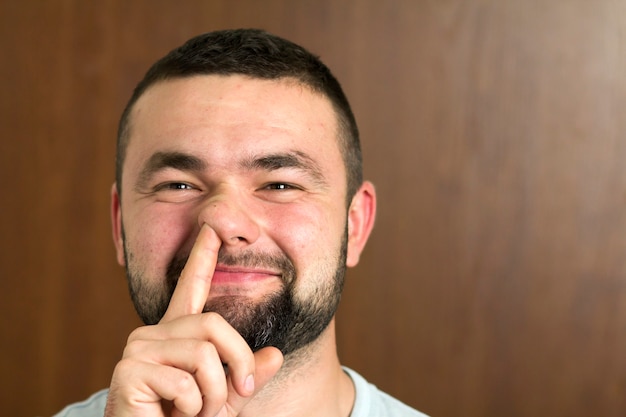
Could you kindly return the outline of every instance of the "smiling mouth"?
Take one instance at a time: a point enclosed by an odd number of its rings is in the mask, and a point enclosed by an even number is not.
[[[214,272],[212,280],[212,285],[244,284],[249,283],[257,283],[264,280],[271,279],[281,279],[281,274],[277,272],[268,270],[229,266],[224,266],[218,265]]]

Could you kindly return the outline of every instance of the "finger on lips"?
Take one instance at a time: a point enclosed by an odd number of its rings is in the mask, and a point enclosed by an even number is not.
[[[205,223],[201,228],[186,264],[181,274],[167,310],[161,322],[168,338],[193,338],[210,343],[216,350],[222,363],[227,364],[229,371],[229,378],[238,393],[245,396],[251,395],[254,391],[254,355],[241,335],[219,315],[211,313],[202,314],[207,299],[210,291],[212,278],[216,267],[221,241],[215,231]],[[220,365],[219,370],[222,374],[222,381],[224,369]]]

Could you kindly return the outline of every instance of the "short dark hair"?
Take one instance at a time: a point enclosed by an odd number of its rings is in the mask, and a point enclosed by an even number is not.
[[[149,87],[161,81],[198,75],[229,75],[238,74],[261,79],[271,79],[292,78],[329,99],[337,115],[339,143],[347,173],[347,198],[349,203],[363,181],[361,151],[358,128],[348,101],[339,83],[327,67],[321,60],[302,47],[292,42],[259,29],[237,29],[210,32],[194,37],[159,60],[151,67],[136,87],[121,117],[118,130],[116,162],[116,180],[118,189],[121,194],[121,181],[123,166],[130,137],[130,115],[136,102]]]

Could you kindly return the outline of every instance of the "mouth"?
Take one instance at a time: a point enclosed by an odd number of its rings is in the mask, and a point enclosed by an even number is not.
[[[271,279],[280,279],[282,275],[281,273],[273,270],[235,266],[217,265],[212,278],[212,285],[240,285],[248,283],[257,283],[264,280]]]

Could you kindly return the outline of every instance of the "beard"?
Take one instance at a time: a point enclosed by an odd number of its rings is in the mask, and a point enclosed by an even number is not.
[[[248,267],[267,267],[281,272],[282,285],[279,290],[266,295],[258,301],[242,295],[225,295],[209,300],[202,312],[214,312],[219,314],[240,333],[253,351],[269,346],[277,347],[285,356],[307,346],[318,338],[327,327],[334,316],[340,300],[345,276],[347,248],[347,229],[346,229],[334,264],[325,260],[316,277],[310,277],[306,287],[306,294],[298,294],[299,281],[293,262],[284,254],[271,254],[244,252],[236,255],[226,254],[221,250],[218,255],[218,264]],[[166,311],[181,273],[188,259],[188,255],[174,258],[167,267],[165,280],[151,283],[133,264],[133,256],[125,244],[126,270],[131,298],[138,314],[146,325],[157,324],[162,318]]]

